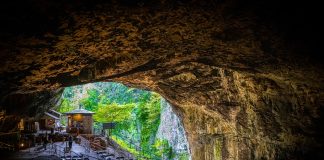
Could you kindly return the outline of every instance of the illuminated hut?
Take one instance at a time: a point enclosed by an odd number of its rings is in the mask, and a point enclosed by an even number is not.
[[[63,113],[68,117],[66,131],[67,133],[86,134],[92,134],[93,126],[93,119],[92,115],[95,113],[84,109],[76,109],[69,112]]]

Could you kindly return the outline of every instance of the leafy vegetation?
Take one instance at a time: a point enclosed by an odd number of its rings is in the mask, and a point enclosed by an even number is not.
[[[150,99],[146,99],[148,100],[143,102],[145,103],[140,104],[139,107],[137,114],[137,118],[139,122],[141,125],[141,148],[145,150],[149,150],[154,142],[156,133],[160,124],[160,114],[161,110],[160,103],[161,97],[157,94],[155,93],[151,95]]]
[[[124,141],[117,137],[113,135],[111,138],[120,145],[120,146],[128,151],[134,155],[139,156],[140,156],[140,152],[136,151],[136,149],[135,149],[128,144]]]
[[[112,138],[123,147],[135,155],[139,155],[156,159],[164,159],[166,158],[171,160],[174,155],[172,148],[166,140],[162,140],[155,138],[160,124],[161,102],[161,96],[156,93],[127,87],[121,84],[115,83],[96,83],[80,86],[66,87],[62,96],[62,102],[58,108],[58,112],[67,112],[80,107],[96,113],[93,118],[97,122],[93,125],[99,131],[101,131],[101,127],[100,123],[113,122],[117,123],[116,128],[112,130]],[[141,148],[141,151],[136,150],[134,147]],[[132,146],[128,141],[126,140],[131,140]]]
[[[94,114],[94,119],[99,122],[105,123],[106,122],[122,122],[130,118],[131,116],[132,110],[133,110],[135,105],[133,104],[129,104],[119,105],[115,103],[111,103],[113,104],[98,104],[98,108],[96,110],[96,114]]]
[[[73,110],[75,107],[71,105],[71,103],[69,99],[63,99],[61,103],[59,108],[59,112],[63,113],[66,112]]]
[[[154,144],[153,146],[155,154],[156,155],[159,157],[162,157],[162,159],[170,159],[174,158],[175,155],[174,154],[172,148],[169,144],[167,140],[165,140],[157,139]]]

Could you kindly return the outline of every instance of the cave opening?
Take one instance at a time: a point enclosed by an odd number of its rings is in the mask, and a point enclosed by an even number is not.
[[[134,88],[130,88],[119,83],[111,82],[99,82],[95,83],[90,83],[82,85],[65,87],[58,105],[53,107],[59,112],[63,114],[69,113],[69,115],[76,110],[84,109],[93,113],[93,125],[91,134],[98,135],[103,135],[110,138],[116,142],[129,152],[135,157],[144,156],[151,159],[176,159],[190,160],[189,147],[184,129],[181,121],[173,111],[171,105],[162,97],[158,93]],[[67,132],[68,125],[72,125],[77,126],[71,121],[67,120],[67,117],[76,119],[76,122],[80,124],[80,129],[77,134],[84,134],[89,132],[82,126],[87,123],[84,118],[82,119],[78,113],[73,116],[64,116],[61,122]]]
[[[67,158],[71,157],[78,158],[81,154],[83,158],[93,159],[100,158],[152,159],[169,159],[190,160],[191,158],[187,137],[181,120],[173,110],[171,104],[159,94],[151,91],[128,87],[120,83],[112,82],[96,82],[62,88],[58,93],[58,97],[48,109],[36,114],[38,116],[13,116],[18,119],[17,132],[13,132],[7,131],[8,136],[0,134],[1,139],[0,143],[11,146],[13,150],[19,151],[7,156],[7,158],[21,159],[28,158],[49,158],[53,157]],[[67,149],[69,136],[73,137],[73,143],[74,147],[69,146],[71,155],[65,154],[54,154],[53,150]],[[46,150],[44,136],[48,144],[46,144],[50,151]],[[33,157],[29,153],[34,153]]]

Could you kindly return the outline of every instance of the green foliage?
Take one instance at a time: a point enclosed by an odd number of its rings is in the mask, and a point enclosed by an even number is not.
[[[214,156],[216,160],[221,160],[222,158],[222,140],[220,139],[216,139],[218,140],[214,142],[216,142],[214,148]]]
[[[126,143],[122,140],[116,137],[117,136],[112,136],[111,138],[120,145],[120,146],[136,156],[140,155],[140,153],[133,148],[132,148]]]
[[[174,158],[174,154],[171,146],[169,145],[168,141],[163,139],[164,140],[158,139],[157,139],[154,144],[153,147],[154,152],[156,156],[160,157],[164,157],[165,158],[170,159]]]
[[[182,152],[184,153],[180,153],[178,156],[178,159],[181,160],[189,160],[190,156],[189,156],[188,152]]]
[[[84,109],[92,111],[96,111],[98,106],[98,104],[100,100],[100,94],[98,90],[92,89],[91,90],[87,90],[87,93],[88,97],[81,100],[80,102],[84,108]]]
[[[59,112],[63,113],[66,112],[70,111],[74,109],[74,106],[72,106],[70,100],[68,99],[63,99],[61,102],[61,103],[59,107]]]
[[[111,103],[113,104],[99,104],[96,113],[93,117],[94,117],[95,121],[102,122],[122,122],[127,120],[131,117],[131,113],[135,106],[134,104],[130,103],[131,104],[119,105],[115,103]]]
[[[66,87],[64,90],[63,95],[62,96],[67,99],[70,99],[74,97],[74,92],[72,87]]]
[[[67,87],[64,91],[62,102],[59,107],[59,112],[67,112],[77,108],[81,105],[85,109],[95,112],[94,117],[95,121],[100,122],[117,122],[117,126],[112,133],[114,135],[123,135],[142,148],[141,155],[147,157],[161,157],[156,159],[161,159],[162,156],[171,159],[174,155],[172,148],[166,140],[156,140],[156,134],[160,124],[161,102],[161,96],[156,93],[127,87],[121,84],[115,83],[95,83],[87,86],[88,87],[80,86]],[[112,138],[125,149],[136,155],[140,153],[130,146],[124,141],[113,136]],[[100,124],[96,123],[95,128],[100,131]]]
[[[58,108],[60,110],[57,110],[61,113],[69,112],[70,111],[75,109],[76,108],[72,105],[70,100],[66,98],[63,98]],[[63,119],[60,121],[62,125],[66,125],[67,121],[66,123],[66,119]]]
[[[139,108],[137,114],[137,118],[139,122],[141,125],[141,147],[145,150],[149,150],[154,143],[156,133],[160,124],[160,116],[161,108],[160,104],[161,98],[158,94],[154,93],[153,92],[150,98],[146,97],[143,98],[144,101],[139,105]]]

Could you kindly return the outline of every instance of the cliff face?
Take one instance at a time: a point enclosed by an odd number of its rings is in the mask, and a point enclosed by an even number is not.
[[[179,112],[182,113],[182,117],[188,136],[193,157],[198,157],[204,159],[212,159],[212,157],[222,157],[226,159],[280,159],[293,158],[297,156],[301,159],[305,156],[314,156],[321,147],[323,133],[322,128],[319,124],[322,120],[323,111],[321,101],[316,101],[321,99],[321,92],[313,90],[311,94],[303,86],[267,79],[256,79],[249,76],[243,76],[235,72],[229,72],[227,76],[221,74],[221,88],[207,93],[208,96],[214,98],[203,98],[196,93],[188,94],[186,98],[195,101],[193,102],[184,101],[182,104],[175,104],[178,106],[182,106]]]
[[[184,157],[191,159],[190,154],[189,146],[184,128],[182,123],[178,117],[172,110],[172,106],[164,99],[162,99],[161,102],[161,119],[159,128],[157,133],[156,138],[160,139],[167,140],[172,148],[173,153],[176,155],[173,159],[179,160],[181,156]]]
[[[18,111],[34,114],[39,110],[50,105],[30,105],[55,99],[62,87],[100,81],[116,81],[135,87],[149,89],[159,93],[170,102],[183,124],[188,137],[189,146],[194,160],[219,158],[228,159],[284,159],[323,158],[321,151],[323,147],[323,92],[323,65],[320,59],[313,58],[314,53],[321,53],[315,45],[321,41],[312,40],[306,29],[297,36],[290,37],[292,32],[286,32],[276,25],[287,20],[275,21],[268,18],[273,16],[265,4],[254,1],[244,4],[233,1],[199,1],[183,2],[157,1],[156,3],[143,1],[133,4],[126,1],[104,3],[100,2],[76,1],[61,2],[53,1],[42,3],[35,0],[16,3],[9,2],[1,6],[3,24],[0,30],[1,39],[0,48],[0,83],[1,109],[6,109],[12,114]],[[30,96],[28,104],[21,101],[21,94]],[[286,17],[279,14],[275,17]],[[310,45],[309,41],[317,43]],[[7,103],[17,101],[22,103]],[[294,29],[299,28],[298,23]]]

